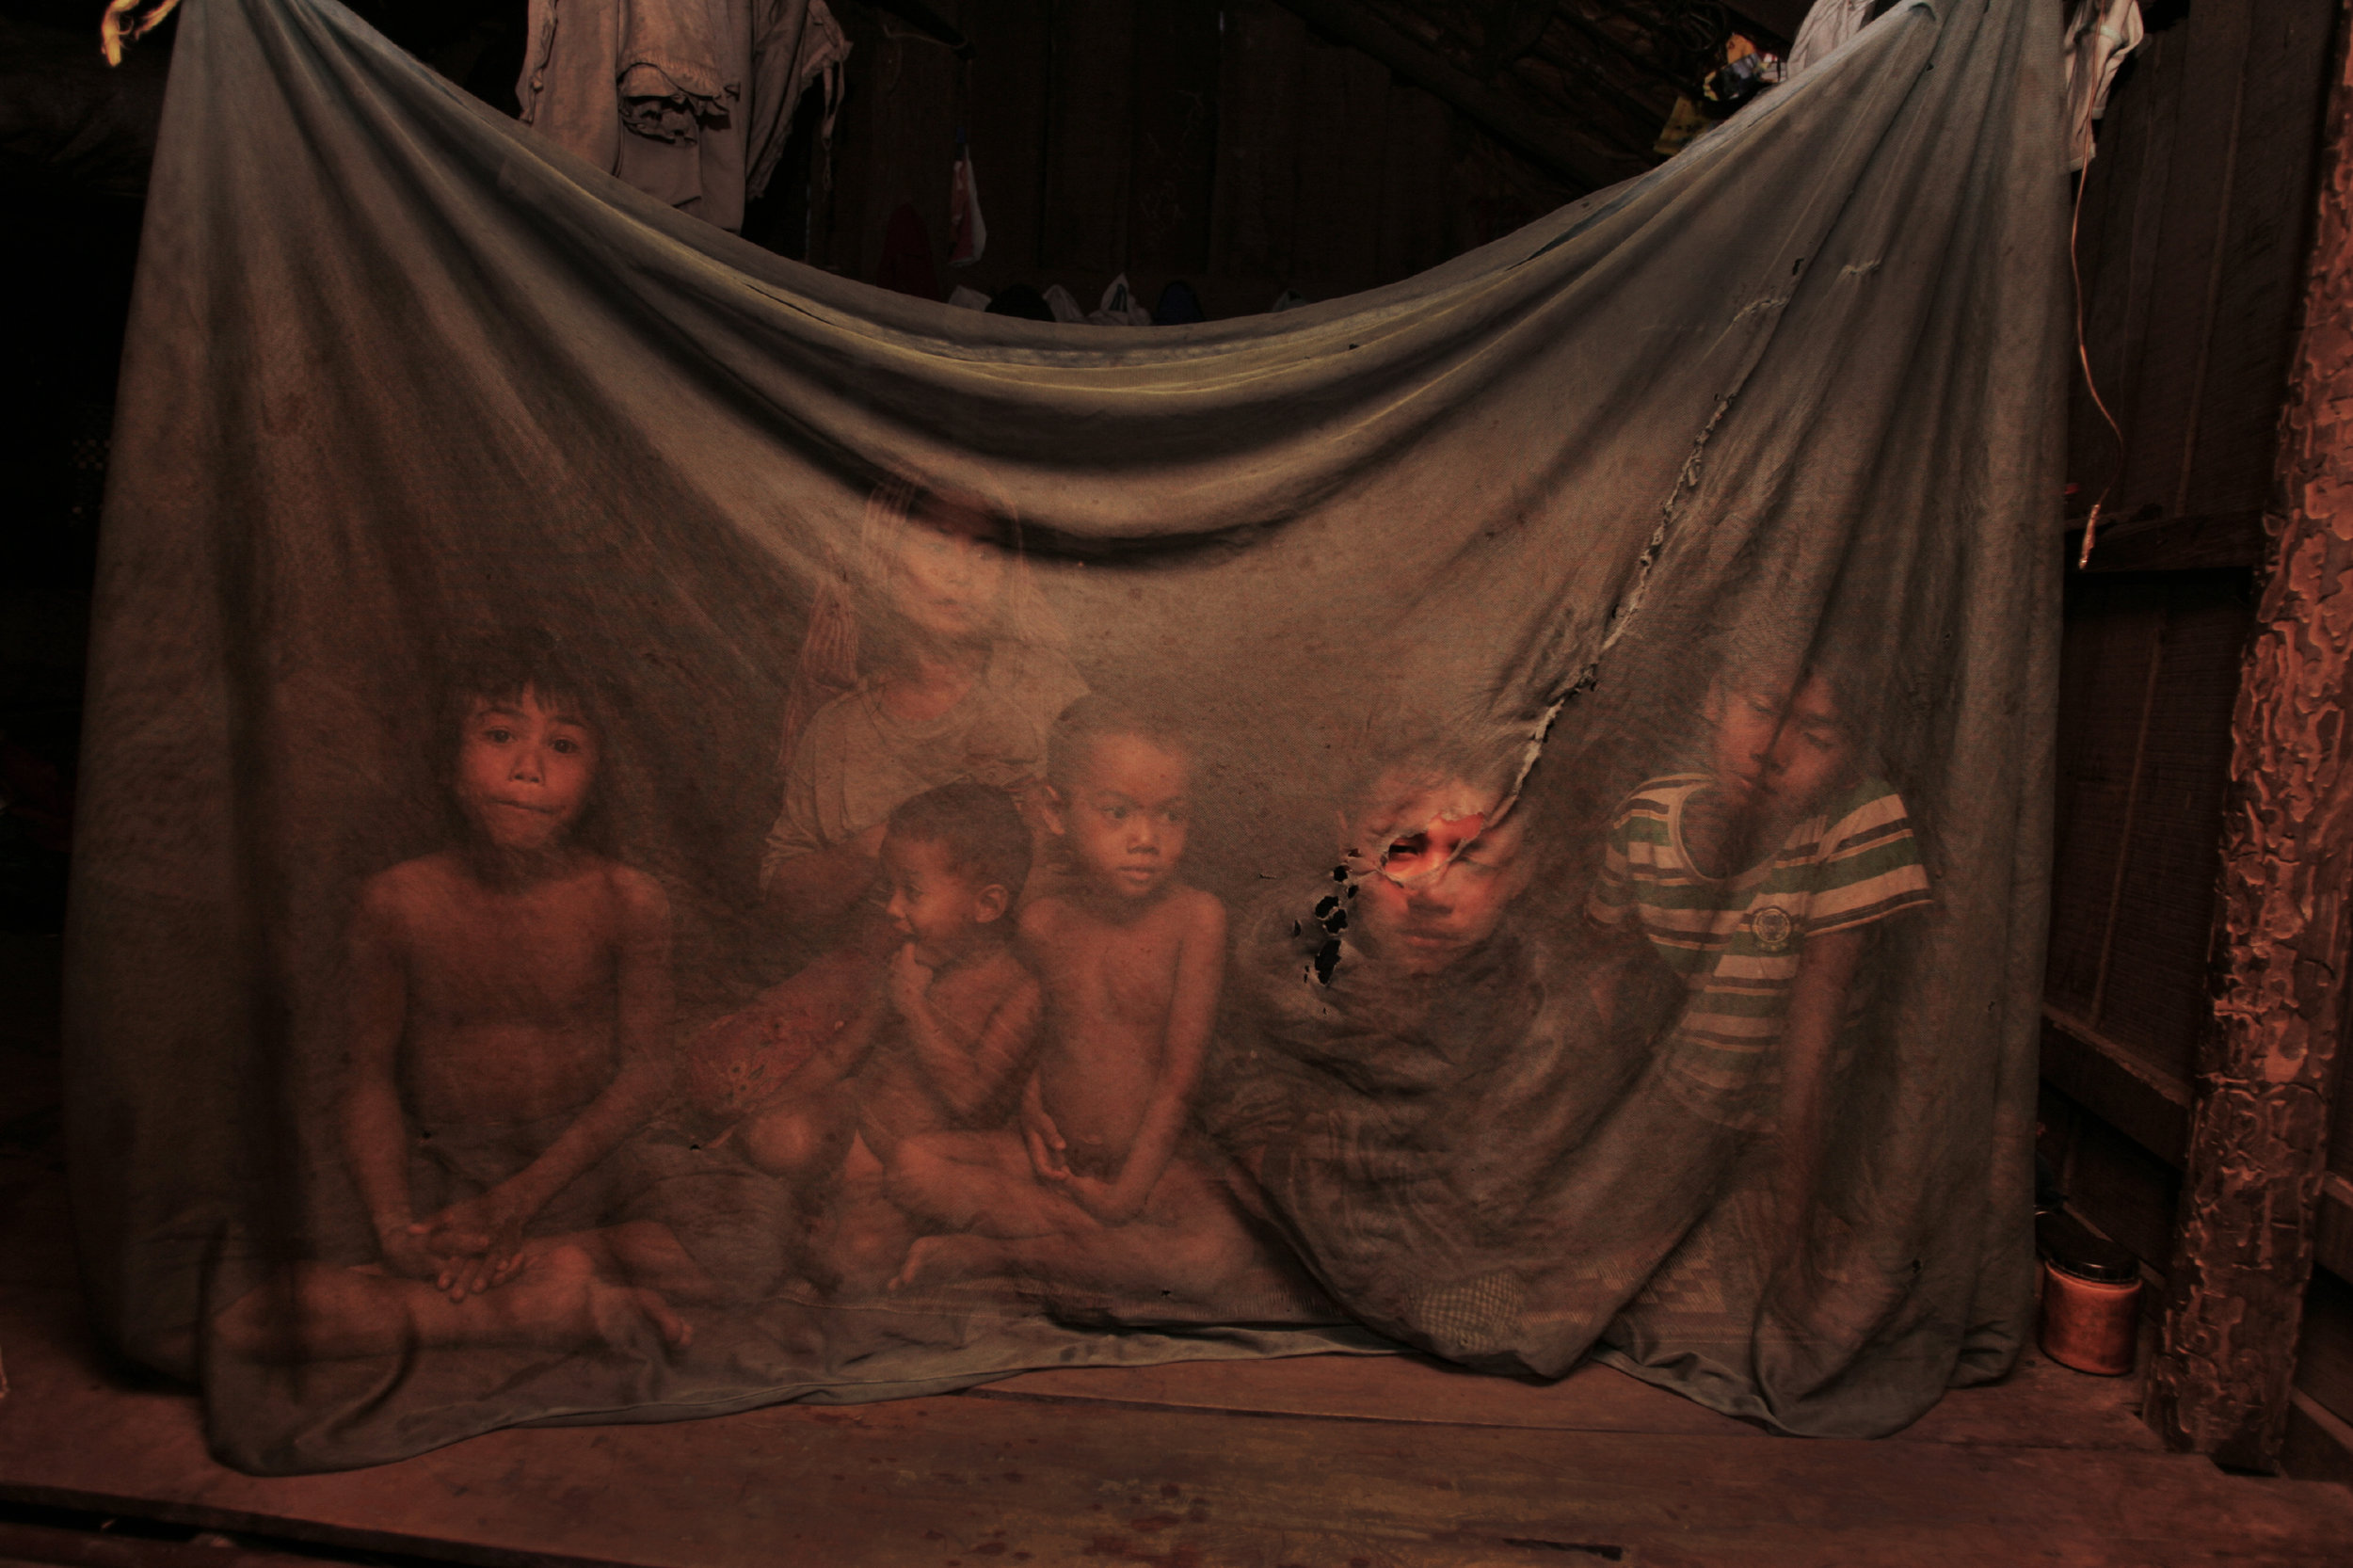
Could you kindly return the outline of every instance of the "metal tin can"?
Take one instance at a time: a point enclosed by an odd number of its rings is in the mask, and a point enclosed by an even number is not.
[[[2137,1346],[2142,1283],[2133,1256],[2064,1214],[2049,1214],[2037,1221],[2037,1236],[2043,1261],[2040,1344],[2051,1360],[2081,1372],[2119,1377],[2133,1370]]]

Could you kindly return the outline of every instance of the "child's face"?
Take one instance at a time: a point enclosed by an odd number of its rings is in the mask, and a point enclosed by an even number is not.
[[[1767,779],[1775,744],[1791,696],[1788,682],[1767,676],[1735,676],[1728,673],[1711,690],[1705,712],[1712,726],[1710,760],[1719,789],[1743,802],[1754,796]]]
[[[462,728],[456,774],[456,791],[463,809],[490,842],[503,849],[532,852],[557,844],[586,804],[596,771],[598,754],[595,735],[579,717],[558,707],[544,706],[535,689],[528,688],[512,699],[475,698]]]
[[[1393,774],[1377,780],[1353,822],[1343,822],[1343,851],[1362,872],[1352,917],[1366,944],[1383,961],[1410,975],[1437,974],[1487,941],[1528,882],[1523,852],[1524,817],[1489,828],[1486,823],[1496,805],[1493,795],[1459,779],[1431,787],[1405,783]]]
[[[1190,764],[1185,758],[1138,735],[1097,736],[1062,795],[1058,822],[1065,841],[1082,872],[1100,892],[1138,900],[1153,897],[1166,885],[1184,852],[1190,824]]]
[[[1006,571],[1004,554],[993,539],[994,524],[985,516],[933,503],[930,509],[909,520],[901,536],[893,592],[900,614],[918,630],[949,641],[960,641],[984,634],[997,621]]]
[[[881,847],[881,861],[888,895],[886,913],[902,936],[916,944],[921,956],[938,959],[955,954],[970,944],[984,927],[1002,917],[1010,901],[1006,888],[984,883],[956,866],[948,845],[892,834],[886,837]]]
[[[1856,763],[1855,748],[1830,684],[1817,676],[1804,680],[1792,696],[1770,754],[1765,786],[1781,813],[1801,817],[1817,808],[1830,793],[1853,780]]]

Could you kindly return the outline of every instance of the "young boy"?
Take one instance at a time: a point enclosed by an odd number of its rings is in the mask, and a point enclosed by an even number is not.
[[[360,1270],[314,1265],[230,1308],[224,1327],[255,1352],[325,1356],[393,1352],[417,1345],[620,1342],[651,1329],[674,1347],[689,1336],[667,1296],[717,1294],[717,1287],[649,1202],[653,1190],[724,1212],[735,1198],[624,1142],[659,1109],[670,1089],[670,921],[665,895],[653,880],[592,849],[606,742],[590,686],[546,648],[520,639],[484,649],[450,682],[448,783],[460,841],[381,872],[363,886],[348,937],[346,1023],[350,1070],[342,1120],[347,1160],[372,1225],[378,1261]]]
[[[1929,881],[1903,802],[1888,783],[1868,776],[1840,680],[1819,665],[1794,677],[1730,668],[1715,680],[1703,711],[1710,728],[1707,768],[1650,780],[1620,807],[1587,912],[1596,925],[1641,941],[1684,981],[1688,1000],[1662,1050],[1661,1069],[1670,1091],[1704,1119],[1735,1128],[1774,1128],[1779,1140],[1777,1209],[1785,1245],[1793,1245],[1813,1195],[1830,1078],[1867,993],[1858,983],[1865,951],[1884,921],[1929,904]]]
[[[889,965],[880,997],[786,1079],[776,1094],[744,1119],[736,1135],[749,1162],[792,1183],[810,1209],[832,1206],[831,1233],[818,1243],[822,1268],[846,1281],[862,1281],[876,1262],[884,1265],[878,1287],[913,1240],[904,1217],[879,1194],[884,1165],[911,1136],[998,1127],[1008,1121],[1031,1061],[1041,1007],[1040,985],[1016,951],[1013,908],[1032,859],[1029,829],[1006,792],[961,780],[914,796],[892,811],[880,849],[890,922],[904,941]],[[824,1185],[838,1174],[840,1192]]]
[[[1366,739],[1367,764],[1346,786],[1336,817],[1339,868],[1270,890],[1255,904],[1237,948],[1237,990],[1209,1120],[1319,1282],[1361,1320],[1431,1352],[1517,1372],[1538,1367],[1542,1352],[1530,1336],[1531,1273],[1558,1240],[1546,1225],[1546,1183],[1597,1096],[1585,1094],[1587,1042],[1545,968],[1547,922],[1526,903],[1547,854],[1524,803],[1504,808],[1519,760],[1517,744],[1480,744],[1393,716]]]
[[[1340,820],[1343,864],[1352,872],[1354,942],[1399,977],[1433,978],[1481,950],[1498,929],[1508,909],[1528,885],[1533,867],[1523,852],[1525,816],[1494,821],[1502,793],[1500,786],[1472,781],[1477,769],[1417,758],[1385,766],[1370,778]]]
[[[1210,1308],[1255,1253],[1222,1188],[1180,1150],[1222,986],[1227,920],[1221,902],[1177,877],[1191,823],[1192,759],[1170,729],[1094,696],[1065,710],[1048,742],[1049,824],[1069,864],[1067,887],[1033,902],[1020,916],[1021,943],[1043,980],[1048,1025],[1037,1066],[1023,1091],[1019,1129],[936,1134],[907,1139],[890,1166],[889,1190],[902,1208],[940,1232],[915,1241],[894,1288],[982,1273],[1015,1272],[1051,1287],[1141,1294]]]

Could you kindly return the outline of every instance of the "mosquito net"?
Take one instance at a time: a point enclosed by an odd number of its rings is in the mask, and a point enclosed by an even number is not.
[[[131,1355],[201,1381],[217,1450],[257,1471],[365,1464],[525,1419],[666,1419],[788,1399],[848,1400],[949,1388],[1039,1366],[1408,1348],[1495,1372],[1555,1376],[1589,1355],[1788,1432],[1876,1435],[2012,1361],[2029,1296],[2028,1171],[2056,626],[2064,193],[2055,24],[2029,0],[1914,0],[1661,168],[1394,287],[1270,316],[1153,329],[1067,326],[960,312],[809,270],[661,206],[473,103],[328,0],[201,0],[178,38],[131,328],[99,586],[70,950],[70,1110],[78,1221],[100,1322]]]

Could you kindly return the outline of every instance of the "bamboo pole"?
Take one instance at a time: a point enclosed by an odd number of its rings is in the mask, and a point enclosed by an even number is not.
[[[2344,54],[2347,14],[2340,8],[2337,70],[2324,128],[2316,222],[2266,530],[2268,570],[2233,712],[2232,770],[2213,951],[2214,1020],[2202,1043],[2160,1354],[2151,1368],[2145,1416],[2169,1446],[2250,1468],[2276,1470],[2282,1444],[2329,1140],[2329,1112],[2352,947],[2346,895],[2353,877],[2353,728],[2346,689],[2353,668],[2353,65]]]

